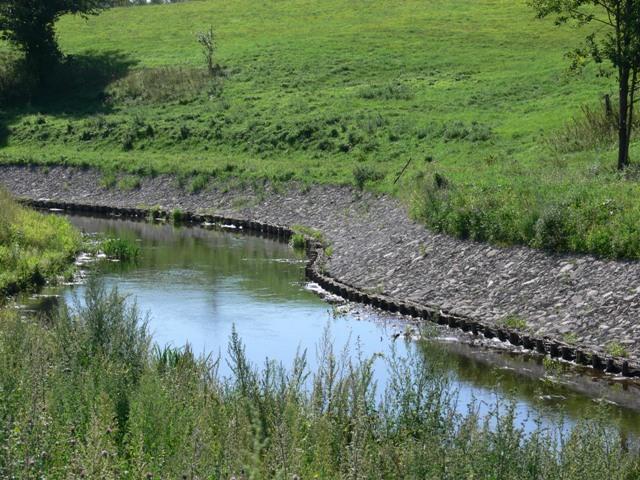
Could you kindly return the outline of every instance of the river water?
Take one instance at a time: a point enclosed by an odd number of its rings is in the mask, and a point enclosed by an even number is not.
[[[545,368],[540,357],[515,354],[497,342],[481,343],[445,327],[430,327],[430,340],[423,342],[411,340],[407,332],[415,332],[415,324],[410,319],[374,311],[358,305],[332,305],[311,291],[304,278],[305,256],[278,241],[226,231],[171,226],[125,220],[71,215],[71,222],[89,235],[98,233],[131,239],[141,246],[141,256],[135,263],[104,262],[98,270],[107,287],[116,286],[149,315],[149,327],[157,344],[180,347],[189,344],[196,353],[225,357],[227,344],[233,328],[239,333],[251,361],[260,366],[268,358],[290,365],[297,354],[306,350],[311,370],[316,365],[316,348],[327,333],[333,340],[335,350],[347,349],[349,355],[368,357],[376,354],[389,355],[393,347],[399,356],[412,349],[439,364],[457,391],[461,411],[474,400],[487,412],[499,399],[515,402],[518,420],[528,429],[534,428],[537,420],[550,427],[562,424],[568,429],[577,419],[604,414],[612,424],[635,435],[640,433],[640,388],[637,383],[572,368]],[[79,285],[48,289],[42,294],[21,300],[26,311],[51,309],[59,300],[71,303],[82,298],[83,286]],[[388,376],[383,359],[376,360],[375,378],[382,389]],[[221,361],[221,374],[230,374],[226,361]]]

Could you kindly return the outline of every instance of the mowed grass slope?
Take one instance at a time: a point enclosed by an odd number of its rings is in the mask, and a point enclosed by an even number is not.
[[[49,104],[10,111],[12,127],[3,154],[78,160],[125,166],[145,161],[163,170],[186,165],[198,169],[216,168],[231,162],[245,167],[248,174],[261,175],[293,172],[297,177],[336,182],[350,181],[354,161],[371,162],[385,173],[394,173],[411,155],[422,161],[428,154],[445,165],[476,168],[488,154],[538,161],[540,130],[558,128],[587,102],[594,102],[608,89],[592,77],[567,79],[563,52],[577,44],[578,35],[534,20],[532,12],[520,1],[355,2],[294,0],[267,2],[203,0],[172,5],[114,9],[87,21],[65,17],[58,27],[62,49],[72,55],[116,53],[134,68],[186,65],[204,67],[195,33],[213,25],[219,43],[218,60],[229,72],[221,96],[211,100],[205,95],[166,102],[117,102],[114,106],[86,102],[78,105],[73,91]],[[137,143],[132,151],[122,152],[119,127],[104,138],[81,141],[83,127],[95,112],[120,125],[137,119],[158,129],[156,136]],[[468,128],[475,120],[481,141],[456,141],[454,131],[460,121]],[[221,138],[206,138],[220,122]],[[186,139],[180,135],[181,126],[192,131]],[[28,114],[43,113],[45,118],[31,119]],[[34,128],[33,122],[47,122]]]
[[[594,134],[582,127],[566,130],[586,105],[599,114],[604,94],[614,94],[615,80],[601,77],[592,66],[577,75],[569,74],[564,53],[579,45],[585,33],[536,20],[524,0],[348,1],[285,0],[268,2],[203,0],[171,5],[113,9],[87,21],[66,17],[57,25],[62,49],[84,64],[88,75],[73,87],[30,103],[4,109],[5,129],[0,135],[0,159],[5,162],[85,164],[143,174],[158,172],[197,173],[244,180],[295,180],[341,184],[368,184],[381,191],[408,192],[421,185],[414,202],[416,215],[433,228],[461,236],[503,243],[521,243],[555,249],[592,252],[608,256],[638,257],[640,242],[634,232],[640,213],[633,199],[640,193],[635,179],[614,173],[615,138]],[[194,34],[213,26],[218,44],[217,61],[224,67],[224,77],[210,81],[202,71],[204,61]],[[411,158],[412,162],[401,181],[394,185],[396,176]],[[431,185],[436,172],[441,180]]]

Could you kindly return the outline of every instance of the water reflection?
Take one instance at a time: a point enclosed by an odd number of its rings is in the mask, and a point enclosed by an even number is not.
[[[108,286],[117,286],[120,291],[135,298],[141,310],[150,313],[150,327],[158,344],[180,346],[189,343],[196,353],[224,354],[234,325],[246,345],[249,360],[260,365],[269,357],[290,366],[298,352],[307,350],[311,369],[316,365],[316,348],[328,325],[337,351],[347,344],[366,358],[378,353],[389,356],[393,344],[400,355],[414,348],[451,379],[452,388],[457,389],[460,409],[464,411],[467,405],[475,402],[483,412],[489,412],[498,399],[509,399],[515,402],[518,419],[531,429],[539,418],[550,428],[566,414],[569,421],[600,413],[601,409],[591,398],[605,395],[611,400],[631,408],[612,406],[607,411],[611,422],[635,433],[640,432],[640,397],[635,384],[613,387],[606,381],[561,371],[550,378],[538,357],[514,356],[489,349],[480,349],[458,342],[441,342],[405,343],[401,335],[396,342],[391,339],[404,329],[403,320],[391,315],[382,316],[365,309],[336,316],[331,306],[304,289],[304,258],[285,245],[272,240],[198,228],[182,228],[122,220],[72,216],[71,221],[86,233],[101,232],[140,242],[142,253],[136,264],[106,263],[99,272]],[[381,359],[376,361],[375,378],[379,384],[385,384],[388,373]],[[67,303],[83,294],[82,286],[59,291]],[[230,373],[226,362],[221,362],[221,374]],[[55,304],[56,298],[52,297],[45,301]]]

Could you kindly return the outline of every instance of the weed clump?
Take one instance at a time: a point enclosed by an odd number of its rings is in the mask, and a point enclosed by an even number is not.
[[[99,183],[102,188],[108,189],[112,189],[116,187],[118,181],[117,177],[115,173],[111,171],[107,171],[102,174],[101,178]]]
[[[628,357],[628,352],[622,344],[618,342],[610,342],[606,347],[606,352],[610,355],[617,357]]]
[[[208,187],[210,180],[209,175],[203,174],[198,174],[192,178],[191,182],[188,189],[189,193],[194,194],[200,193]]]
[[[569,216],[569,209],[565,206],[555,204],[548,206],[542,213],[535,224],[534,230],[535,234],[532,244],[536,247],[554,251],[564,251],[568,249],[571,233],[571,224]]]
[[[120,190],[127,191],[131,191],[139,189],[141,186],[141,179],[137,176],[129,175],[122,178],[117,182],[117,186]]]
[[[528,327],[528,323],[525,318],[518,315],[513,314],[505,317],[499,322],[509,328],[519,330],[526,330]]]
[[[384,178],[384,174],[367,165],[357,165],[353,171],[353,175],[355,184],[358,190],[362,191],[364,188],[366,183],[371,182],[376,182],[381,180]]]
[[[415,95],[412,89],[408,85],[398,82],[394,82],[383,85],[370,85],[363,88],[357,93],[361,98],[369,100],[409,100],[413,99]]]
[[[212,78],[206,70],[177,66],[166,66],[162,67],[138,69],[131,72],[126,76],[110,85],[107,91],[108,98],[111,103],[138,104],[157,104],[163,102],[183,100],[193,101],[204,93],[219,90],[218,81]],[[211,87],[215,82],[215,88]]]
[[[454,121],[443,126],[441,134],[445,141],[464,140],[475,143],[476,142],[486,142],[492,138],[492,132],[491,128],[487,126],[474,121],[470,125],[460,121]]]
[[[302,236],[310,238],[322,244],[326,244],[326,240],[322,232],[316,229],[302,225],[294,225],[290,228],[292,228],[293,232]]]
[[[177,224],[181,223],[184,219],[184,213],[179,209],[174,209],[173,211],[172,209],[170,216],[172,223]]]
[[[306,239],[304,235],[300,233],[294,233],[294,234],[291,238],[291,244],[294,249],[299,250],[304,250],[306,247]]]
[[[617,133],[617,120],[615,114],[605,107],[599,108],[583,105],[579,114],[573,117],[564,127],[545,136],[546,143],[553,151],[559,154],[568,153],[598,148],[607,148],[615,144]]]
[[[121,261],[135,261],[140,254],[140,247],[135,242],[125,238],[114,237],[112,238],[108,238],[102,241],[100,245],[100,249],[107,257]]]
[[[411,215],[436,231],[446,233],[460,238],[491,242],[498,245],[524,245],[556,252],[583,252],[611,258],[640,258],[640,238],[633,226],[637,208],[625,201],[604,198],[599,194],[588,189],[576,188],[569,193],[553,191],[529,190],[508,185],[491,185],[471,183],[461,185],[437,173],[430,177],[426,175],[416,178],[416,188],[413,195]]]

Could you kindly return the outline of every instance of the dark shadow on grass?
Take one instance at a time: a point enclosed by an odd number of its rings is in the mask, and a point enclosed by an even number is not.
[[[16,75],[15,86],[10,95],[4,95],[0,90],[0,101],[4,100],[5,105],[0,104],[0,147],[6,146],[11,133],[9,127],[12,122],[21,116],[38,113],[75,119],[102,113],[108,113],[111,109],[105,90],[108,85],[125,76],[138,62],[119,51],[109,51],[105,52],[88,52],[81,55],[67,56],[61,63],[51,70],[50,75],[37,87],[30,87],[25,74],[18,71]],[[20,75],[25,75],[21,81]]]

